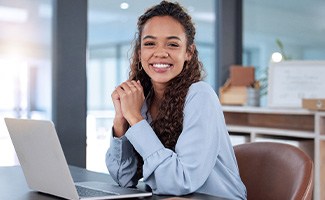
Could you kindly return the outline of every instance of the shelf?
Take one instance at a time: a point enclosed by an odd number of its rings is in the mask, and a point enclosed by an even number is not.
[[[316,113],[317,116],[321,117],[325,117],[325,111],[320,112]]]
[[[282,129],[269,128],[259,127],[239,126],[235,125],[228,125],[227,127],[229,132],[242,133],[251,133],[263,135],[280,136],[293,137],[298,138],[313,139],[316,137],[315,136],[314,132],[306,131],[301,131]]]
[[[291,110],[291,113],[295,114],[283,113],[287,110],[279,110],[260,108],[262,109],[253,108],[250,111],[249,107],[238,107],[238,111],[232,107],[225,107],[224,112],[225,120],[227,125],[245,126],[256,127],[262,127],[269,128],[290,130],[299,131],[306,131],[315,132],[315,113],[305,110]]]
[[[305,109],[299,109],[295,108],[289,109],[290,108],[285,109],[281,108],[277,108],[259,107],[239,106],[222,106],[223,111],[226,112],[248,113],[257,113],[266,114],[264,113],[272,114],[276,114],[295,115],[312,115],[316,112]]]

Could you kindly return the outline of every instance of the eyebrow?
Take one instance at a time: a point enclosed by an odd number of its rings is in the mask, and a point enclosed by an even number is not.
[[[150,35],[148,35],[144,37],[143,36],[143,40],[148,39],[156,39],[158,38]],[[168,40],[175,39],[181,41],[182,41],[179,37],[175,36],[171,36],[167,37]]]

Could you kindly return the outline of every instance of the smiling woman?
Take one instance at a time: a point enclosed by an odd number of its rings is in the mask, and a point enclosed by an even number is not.
[[[129,79],[118,86],[111,95],[115,110],[115,114],[110,148],[107,150],[106,161],[107,167],[112,177],[122,187],[135,187],[141,178],[152,190],[154,194],[171,195],[184,195],[195,192],[208,194],[229,199],[246,199],[246,189],[239,175],[237,163],[227,130],[222,110],[217,95],[210,85],[203,82],[203,66],[199,59],[194,38],[196,32],[190,15],[177,3],[162,1],[161,3],[150,8],[138,18],[138,32],[133,50],[130,68]]]
[[[87,107],[88,111],[87,120],[87,169],[103,172],[107,172],[107,169],[102,159],[110,145],[110,137],[114,116],[114,107],[112,101],[108,100],[109,96],[119,84],[128,79],[131,52],[130,47],[135,36],[134,32],[137,23],[136,18],[148,7],[148,3],[153,4],[161,2],[161,0],[154,0],[149,2],[145,0],[130,1],[128,9],[123,10],[120,6],[125,1],[121,0],[116,1],[98,0],[87,1],[89,5],[88,12],[88,31],[89,61],[87,67]],[[198,28],[196,35],[196,47],[200,52],[200,59],[205,66],[205,71],[207,75],[204,80],[214,87],[215,82],[214,33],[214,12],[215,0],[207,0],[204,4],[200,3],[196,0],[179,0],[182,4],[193,16],[193,21]],[[169,67],[163,63],[155,63],[156,70],[162,71]],[[177,38],[169,38],[170,42],[168,47],[177,46]],[[135,67],[144,71],[144,67],[138,61]],[[163,56],[169,57],[168,60],[172,60],[169,54],[159,56]]]

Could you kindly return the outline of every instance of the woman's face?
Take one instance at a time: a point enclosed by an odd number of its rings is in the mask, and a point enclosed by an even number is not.
[[[151,79],[153,85],[161,85],[165,86],[167,82],[174,78],[182,71],[185,61],[190,60],[190,52],[187,52],[187,42],[186,35],[181,24],[170,16],[158,16],[154,17],[147,21],[143,28],[141,39],[140,57],[143,68],[148,75]]]

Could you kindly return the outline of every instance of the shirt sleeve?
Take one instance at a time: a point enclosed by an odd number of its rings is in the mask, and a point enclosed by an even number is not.
[[[124,135],[120,138],[111,137],[111,143],[109,148],[106,154],[106,165],[111,176],[120,186],[125,187],[133,187],[137,185],[138,181],[136,177],[137,163],[138,162],[132,145]]]
[[[187,97],[185,102],[183,130],[178,139],[174,152],[164,147],[148,123],[144,120],[129,128],[125,135],[143,158],[144,159],[143,174],[144,182],[149,185],[155,194],[159,194],[182,195],[194,192],[202,186],[208,178],[215,164],[218,154],[219,138],[224,129],[223,125],[224,121],[221,108],[217,97],[215,93],[212,89],[203,88],[195,89],[192,88]]]

